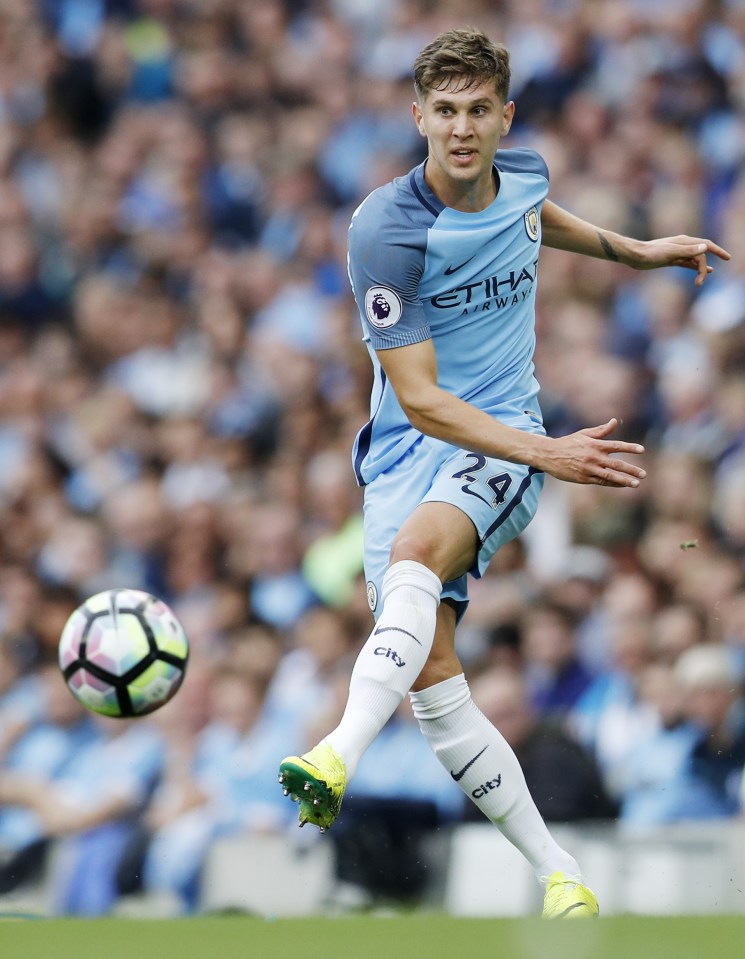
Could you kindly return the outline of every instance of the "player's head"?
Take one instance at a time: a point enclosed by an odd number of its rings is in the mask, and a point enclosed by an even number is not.
[[[419,53],[414,65],[414,83],[417,97],[421,103],[433,91],[451,90],[451,92],[465,90],[486,83],[494,82],[494,88],[503,103],[508,101],[510,81],[509,51],[500,44],[492,42],[482,31],[472,28],[449,30],[439,35]]]
[[[515,106],[508,98],[510,73],[508,53],[505,48],[494,43],[480,30],[466,29],[444,32],[424,49],[416,60],[414,74],[417,98],[412,105],[412,113],[419,132],[428,142],[428,156],[425,173],[426,182],[443,203],[472,211],[482,208],[494,198],[493,162],[502,137],[508,133],[513,119]]]

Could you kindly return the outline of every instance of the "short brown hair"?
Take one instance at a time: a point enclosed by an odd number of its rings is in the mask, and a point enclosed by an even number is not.
[[[419,53],[414,65],[414,81],[417,97],[421,100],[433,90],[443,90],[454,84],[460,89],[466,89],[488,81],[494,81],[497,94],[506,102],[509,94],[510,78],[509,52],[503,45],[494,43],[480,30],[472,28],[450,30],[439,35]]]

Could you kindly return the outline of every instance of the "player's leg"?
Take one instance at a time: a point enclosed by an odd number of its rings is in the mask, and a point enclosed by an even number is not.
[[[521,768],[512,748],[475,705],[455,651],[455,632],[458,615],[466,605],[452,583],[446,586],[438,612],[436,632],[431,655],[409,694],[421,730],[445,769],[477,806],[526,857],[540,880],[549,877],[543,914],[550,916],[566,915],[575,918],[598,914],[594,894],[579,881],[580,871],[575,859],[555,842],[532,800]],[[524,528],[536,508],[539,484],[531,491],[532,476],[508,464],[496,464],[490,460],[481,471],[464,472],[464,467],[444,469],[429,496],[451,499],[470,512],[470,520],[479,530],[476,543],[480,545],[478,561],[470,564],[476,574],[483,570],[494,551]],[[513,496],[501,495],[495,502],[488,494],[496,488],[500,494],[513,490]],[[454,493],[449,480],[454,478],[458,481]],[[420,515],[426,515],[427,502],[420,507]],[[476,547],[471,560],[476,560]]]
[[[378,620],[357,658],[350,681],[349,699],[339,725],[306,755],[288,757],[280,765],[280,781],[288,794],[300,802],[300,819],[327,829],[338,815],[346,783],[351,779],[362,755],[402,701],[428,660],[434,640],[442,581],[462,575],[471,563],[478,543],[474,526],[464,513],[447,503],[431,503],[414,509],[397,531],[396,505],[406,504],[404,470],[385,478],[370,501],[366,496],[366,536],[375,540],[378,559],[366,557],[369,593]],[[415,490],[417,497],[430,486],[432,472],[420,469],[407,488]],[[382,574],[381,543],[386,544],[389,562]]]
[[[432,657],[416,682],[410,696],[415,716],[425,737],[442,764],[464,792],[528,859],[539,878],[560,871],[570,874],[580,873],[576,861],[559,847],[548,831],[529,793],[522,770],[513,751],[504,738],[475,705],[454,651],[456,610],[446,599],[438,611],[438,625]]]
[[[423,734],[438,758],[452,778],[476,805],[525,856],[539,880],[548,880],[543,914],[550,917],[565,916],[575,918],[598,915],[597,903],[592,892],[581,883],[579,866],[573,857],[558,845],[548,829],[532,799],[516,756],[506,740],[481,712],[473,701],[454,649],[454,640],[457,612],[452,602],[446,599],[439,606],[437,627],[432,652],[410,695],[414,712]]]
[[[476,546],[476,533],[470,521],[456,508],[444,503],[429,503],[416,509],[395,537],[391,549],[389,566],[383,577],[381,592],[381,610],[374,628],[358,656],[351,676],[348,702],[341,723],[325,739],[344,759],[349,779],[353,775],[361,756],[400,704],[430,659],[437,625],[437,615],[442,583],[461,575],[470,563]],[[436,669],[434,662],[429,668]]]

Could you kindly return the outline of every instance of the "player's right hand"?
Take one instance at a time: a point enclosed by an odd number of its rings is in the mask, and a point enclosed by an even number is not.
[[[559,438],[550,438],[541,451],[540,461],[533,464],[559,479],[580,484],[590,484],[621,488],[637,487],[646,474],[645,470],[639,466],[620,458],[618,454],[640,455],[645,451],[642,445],[608,438],[618,425],[618,421],[613,418],[604,424],[584,429]]]

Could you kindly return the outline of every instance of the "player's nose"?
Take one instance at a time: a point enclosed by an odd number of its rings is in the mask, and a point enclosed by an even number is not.
[[[473,130],[470,117],[467,112],[455,115],[453,126],[453,134],[460,139],[468,138],[472,134]]]

